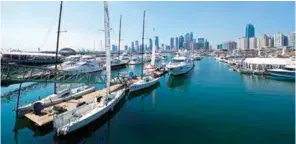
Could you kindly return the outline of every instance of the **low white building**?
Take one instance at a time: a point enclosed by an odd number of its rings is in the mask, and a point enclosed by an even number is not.
[[[295,61],[294,61],[289,58],[246,58],[242,63],[242,68],[245,70],[249,70],[253,72],[265,72],[267,68],[268,69],[279,68],[283,67],[287,65],[294,65],[296,64]]]

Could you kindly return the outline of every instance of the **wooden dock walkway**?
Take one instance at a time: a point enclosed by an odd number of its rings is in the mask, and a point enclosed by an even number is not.
[[[105,89],[98,90],[92,93],[87,94],[77,99],[72,99],[68,101],[57,104],[53,106],[48,107],[42,110],[43,115],[37,115],[32,112],[25,114],[25,117],[32,121],[38,126],[42,126],[49,123],[53,121],[54,116],[55,112],[54,108],[61,108],[67,111],[68,111],[72,110],[76,108],[78,103],[84,102],[88,102],[94,100],[95,98],[103,96],[105,93],[106,95],[106,89],[104,88]],[[124,85],[118,84],[110,87],[110,91],[112,92],[122,88],[122,86]]]

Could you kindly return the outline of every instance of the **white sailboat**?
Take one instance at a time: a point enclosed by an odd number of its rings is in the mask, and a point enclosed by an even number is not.
[[[103,116],[104,114],[110,110],[112,110],[115,105],[121,100],[125,93],[124,94],[125,89],[122,89],[115,92],[110,93],[110,86],[111,72],[110,49],[110,38],[109,19],[108,6],[106,1],[104,1],[104,10],[105,36],[106,58],[106,95],[102,96],[100,100],[99,96],[91,101],[89,101],[82,105],[71,111],[66,112],[59,115],[54,118],[54,128],[56,129],[57,135],[65,135],[78,129]]]
[[[158,83],[158,82],[160,78],[158,77],[154,77],[153,74],[148,72],[146,75],[146,76],[143,77],[144,71],[143,73],[144,67],[144,62],[142,61],[142,70],[141,79],[134,83],[129,86],[129,91],[131,92],[147,88],[154,85],[154,84]],[[152,51],[152,57],[151,64],[154,68],[155,58],[155,47]],[[144,10],[143,27],[142,44],[144,47],[144,34],[145,18],[145,12]],[[142,48],[142,58],[143,60],[143,46]]]

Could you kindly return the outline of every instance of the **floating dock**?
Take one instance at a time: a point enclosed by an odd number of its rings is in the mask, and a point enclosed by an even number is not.
[[[43,115],[37,115],[32,112],[25,114],[25,117],[32,121],[38,126],[42,126],[47,124],[53,121],[55,113],[53,112],[55,111],[54,108],[61,108],[66,110],[67,112],[76,108],[78,103],[84,102],[88,102],[93,100],[96,98],[101,97],[106,94],[106,89],[104,88],[105,89],[98,90],[92,93],[87,94],[77,99],[72,99],[68,101],[57,104],[53,106],[48,107],[42,110]],[[117,90],[122,88],[124,86],[121,84],[117,84],[110,87],[110,91],[113,92]]]

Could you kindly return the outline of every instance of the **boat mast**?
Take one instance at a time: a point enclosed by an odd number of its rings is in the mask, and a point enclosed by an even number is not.
[[[152,49],[152,53],[151,64],[153,67],[155,64],[155,46],[153,45]],[[155,36],[155,28],[153,28],[153,39]]]
[[[142,39],[142,44],[141,48],[142,56],[142,65],[141,76],[141,80],[143,77],[143,73],[144,63],[143,59],[144,51],[144,35],[145,21],[145,12],[147,11],[144,11],[143,20],[143,26]]]
[[[60,4],[59,18],[58,25],[57,40],[56,45],[56,49],[55,64],[55,72],[57,72],[57,65],[58,59],[57,61],[58,57],[59,43],[60,29],[61,19],[62,11],[63,1],[61,1]],[[56,83],[54,83],[54,94],[58,93],[57,92],[56,87]]]
[[[118,59],[119,61],[120,52],[120,48],[121,34],[121,25],[122,15],[120,15],[120,19],[119,30],[119,37],[118,50]],[[118,75],[119,77],[119,72],[120,72],[118,69]]]
[[[109,21],[109,17],[108,6],[107,1],[104,1],[104,19],[105,35],[105,42],[106,58],[106,88],[107,96],[110,92],[110,85],[111,73],[111,69],[110,52],[110,34]]]

